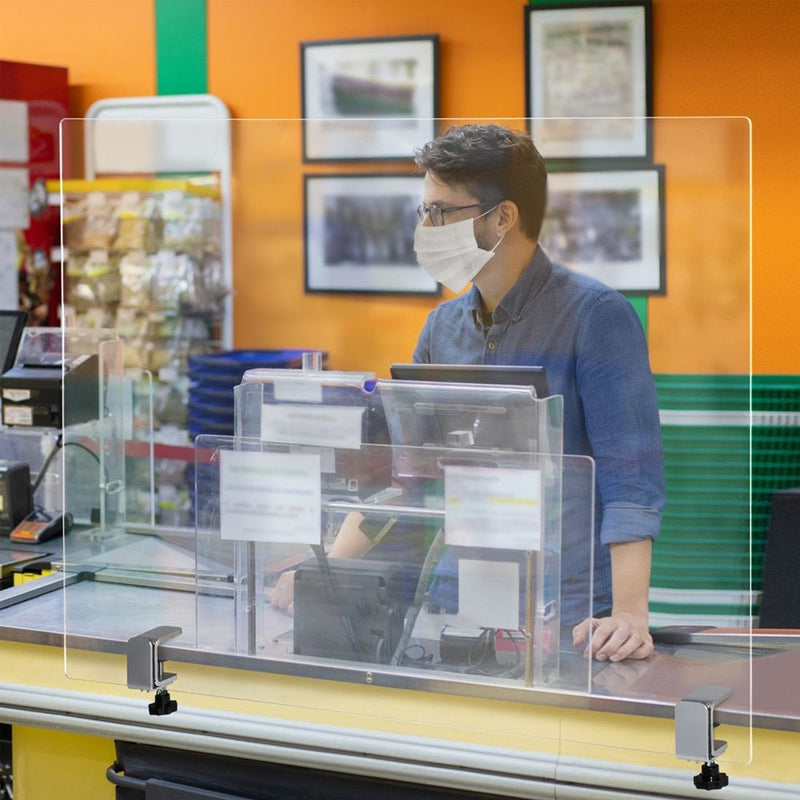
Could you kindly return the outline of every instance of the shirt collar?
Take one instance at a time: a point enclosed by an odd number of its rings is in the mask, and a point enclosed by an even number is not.
[[[552,263],[541,247],[538,246],[531,260],[525,268],[517,281],[498,305],[496,310],[503,310],[513,321],[517,321],[522,315],[526,306],[535,296],[546,282],[552,270]],[[478,288],[473,284],[466,296],[473,320],[477,325],[481,326],[481,300]]]

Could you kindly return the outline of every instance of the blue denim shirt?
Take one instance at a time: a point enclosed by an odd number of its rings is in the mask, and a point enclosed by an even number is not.
[[[564,455],[588,455],[594,459],[596,472],[593,610],[595,614],[611,609],[611,584],[609,544],[658,537],[665,496],[662,445],[656,392],[649,364],[646,339],[637,315],[623,296],[599,282],[552,263],[540,247],[518,281],[495,309],[490,328],[483,330],[479,289],[475,285],[465,294],[438,306],[429,314],[413,356],[415,362],[520,365],[540,365],[545,367],[550,393],[564,396]],[[592,589],[588,546],[570,539],[569,525],[562,532],[562,623],[572,624],[584,616]],[[434,599],[446,606],[455,600],[443,596]]]

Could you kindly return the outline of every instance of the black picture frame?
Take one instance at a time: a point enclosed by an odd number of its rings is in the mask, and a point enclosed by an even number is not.
[[[423,192],[423,177],[408,173],[341,173],[304,175],[304,233],[305,243],[304,266],[306,292],[413,295],[439,295],[442,287],[418,265],[413,247],[418,207]]]
[[[551,259],[579,273],[586,274],[623,293],[634,295],[664,295],[666,290],[665,203],[665,172],[663,164],[630,166],[623,169],[580,170],[553,170],[548,175],[548,206],[539,240],[542,247]]]
[[[304,42],[300,43],[304,162],[412,161],[415,150],[436,137],[436,121],[439,115],[438,67],[440,37],[436,35],[409,36]]]
[[[592,159],[647,162],[652,160],[652,0],[608,0],[604,2],[547,2],[534,0],[525,10],[526,108],[530,132],[543,158],[567,163]]]

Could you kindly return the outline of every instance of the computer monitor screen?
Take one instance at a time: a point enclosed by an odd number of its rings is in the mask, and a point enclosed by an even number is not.
[[[13,367],[16,359],[20,341],[27,318],[27,312],[20,310],[0,310],[0,370],[4,373]]]
[[[384,406],[393,444],[409,447],[436,447],[537,452],[543,444],[539,442],[540,429],[537,399],[548,395],[545,372],[542,367],[520,366],[416,364],[394,364],[391,368],[392,381],[381,382]]]
[[[545,370],[543,366],[517,365],[466,365],[458,364],[398,363],[391,366],[390,371],[392,378],[396,380],[430,381],[519,386],[529,386],[533,387],[535,397],[542,398],[549,395]]]

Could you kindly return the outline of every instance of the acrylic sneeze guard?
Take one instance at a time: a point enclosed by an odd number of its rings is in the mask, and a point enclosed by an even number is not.
[[[576,505],[573,536],[587,566],[591,564],[593,469],[591,459],[570,459],[571,472],[562,466],[560,454],[560,397],[536,401],[529,389],[378,381],[373,391],[336,381],[342,376],[319,372],[317,391],[308,391],[316,377],[289,369],[257,382],[247,374],[238,390],[239,426],[249,430],[261,427],[262,439],[198,437],[198,555],[212,559],[227,542],[235,597],[234,653],[278,657],[302,655],[457,672],[462,675],[524,677],[528,685],[559,684],[561,511],[563,490],[570,497],[562,506]],[[372,542],[367,558],[342,560],[326,555],[343,528],[354,526]],[[548,419],[557,448],[553,453],[517,452],[507,444],[524,429],[537,441],[540,417]],[[207,579],[198,573],[198,638],[203,637],[205,598],[219,587],[219,573]],[[487,446],[447,446],[450,435],[467,430],[480,430]],[[267,605],[288,579],[293,585],[292,615]],[[581,691],[589,687],[586,661],[574,682]],[[588,594],[580,600],[580,619],[590,612]],[[572,477],[565,491],[562,474]],[[399,444],[370,444],[388,439]],[[507,425],[497,427],[498,414]]]
[[[472,387],[468,403],[443,398],[441,385],[415,386],[388,379],[387,362],[378,372],[334,370],[312,379],[302,370],[249,376],[234,392],[240,415],[233,435],[200,434],[192,443],[193,527],[108,525],[94,538],[75,530],[64,539],[66,670],[70,677],[99,679],[84,653],[95,648],[123,654],[128,639],[154,627],[173,624],[183,631],[164,648],[178,677],[174,693],[236,696],[236,685],[180,675],[180,661],[242,669],[251,678],[314,678],[409,690],[412,706],[429,692],[539,705],[590,708],[617,700],[633,713],[670,717],[675,704],[702,684],[730,686],[727,719],[746,731],[753,719],[751,667],[773,663],[775,651],[751,653],[752,611],[738,628],[738,643],[706,641],[682,647],[664,644],[645,661],[591,662],[572,643],[571,625],[592,612],[592,584],[565,587],[561,567],[576,558],[591,567],[594,517],[603,500],[595,494],[595,465],[590,457],[561,452],[559,396],[536,398],[520,387]],[[594,160],[549,163],[551,216],[546,219],[541,243],[553,260],[605,280],[628,295],[647,329],[653,372],[685,371],[678,355],[703,350],[720,373],[749,373],[750,260],[749,125],[744,119],[643,119],[652,139],[652,160],[610,165]],[[328,165],[301,160],[304,120],[229,120],[237,173],[226,199],[237,222],[237,264],[245,284],[248,260],[258,259],[260,276],[294,273],[299,287],[274,324],[294,324],[315,292],[348,294],[368,308],[371,295],[431,295],[426,309],[441,301],[414,262],[410,243],[422,181],[413,171],[413,150],[424,142],[406,141],[407,158],[376,166],[368,175],[343,161],[332,176]],[[743,552],[725,590],[752,599],[750,529],[725,519],[687,541],[713,563],[720,544]],[[517,441],[478,441],[473,423],[436,427],[452,406],[503,408]],[[586,743],[586,729],[566,722],[501,733],[524,748],[535,740]],[[130,141],[127,120],[65,120],[63,144],[77,148],[98,124],[105,127],[103,140]],[[328,555],[339,528],[353,524],[374,547],[358,559]],[[238,285],[236,313],[256,316],[273,288]],[[683,505],[680,465],[667,469],[668,515]],[[709,420],[674,412],[662,418],[662,426],[695,429]],[[739,737],[720,760],[746,762],[751,755],[748,737]],[[293,583],[293,608],[271,604],[280,581]],[[750,497],[748,469],[730,474],[730,491]],[[319,701],[277,694],[272,701],[287,712]],[[408,228],[401,247],[391,249],[386,231],[402,219]],[[346,713],[367,723],[391,713],[378,706]],[[670,746],[644,738],[633,750],[670,755]],[[181,124],[204,141],[203,125],[218,129],[219,121],[187,120]],[[709,287],[700,314],[688,313],[703,278]],[[530,119],[471,120],[530,130]],[[655,566],[676,534],[668,531],[654,547]],[[446,736],[462,723],[438,720],[428,726]],[[351,123],[362,129],[370,120],[336,121],[337,135]],[[433,120],[437,132],[466,120]],[[705,625],[697,615],[685,615],[687,625]],[[348,361],[330,347],[331,364]],[[732,421],[721,416],[710,423],[723,428]],[[110,680],[125,685],[124,667]],[[81,160],[66,152],[65,169]],[[411,361],[404,351],[390,360]]]

